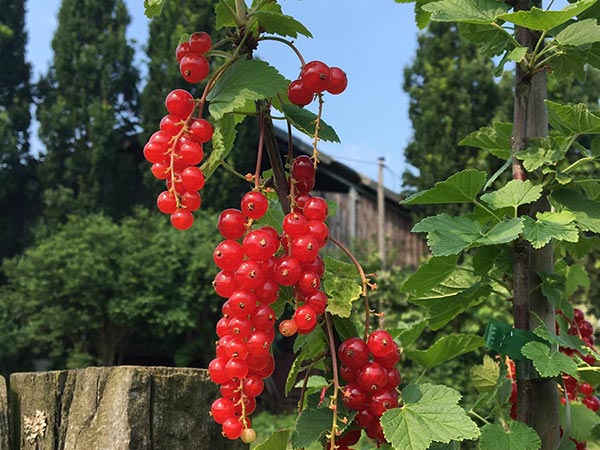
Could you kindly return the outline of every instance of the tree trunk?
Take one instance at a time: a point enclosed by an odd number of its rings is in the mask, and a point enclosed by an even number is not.
[[[10,382],[10,395],[12,450],[212,450],[217,449],[240,450],[249,448],[238,440],[230,441],[221,436],[220,426],[209,417],[210,405],[218,395],[218,387],[210,381],[206,370],[174,368],[121,366],[109,368],[88,368],[78,370],[12,374]],[[26,428],[26,422],[33,419],[46,424],[45,432],[40,434]],[[3,424],[0,417],[0,432]],[[2,445],[0,433],[0,450]]]
[[[526,242],[521,240],[515,244],[514,261],[514,307],[513,312],[515,327],[525,329],[533,329],[539,325],[536,316],[540,317],[553,332],[556,311],[543,295],[540,288],[534,289],[540,282],[537,272],[553,272],[553,249],[551,243],[539,250],[534,249]],[[552,380],[540,379],[531,379],[535,372],[531,364],[519,363],[517,367],[518,402],[518,419],[532,426],[542,439],[542,450],[555,450],[560,444],[557,383]],[[546,81],[546,74],[542,72],[532,76],[517,65],[515,83],[514,127],[513,136],[513,153],[523,150],[531,139],[548,135],[548,123],[547,112],[544,102],[547,96]],[[539,38],[539,33],[517,26],[517,40],[524,46],[532,49]],[[551,210],[545,194],[525,212],[534,218],[537,212]],[[513,179],[525,180],[527,175],[519,161],[514,157],[513,164]],[[514,10],[527,10],[532,6],[529,2],[519,0]]]

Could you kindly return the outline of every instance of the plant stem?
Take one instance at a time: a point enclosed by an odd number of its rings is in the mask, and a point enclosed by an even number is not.
[[[314,167],[316,168],[319,162],[318,157],[318,146],[320,125],[323,107],[323,97],[322,93],[318,93],[317,95],[319,103],[318,114],[315,123],[315,131],[313,137],[313,159]]]
[[[256,165],[254,179],[255,177],[255,189],[258,190],[260,186],[260,178],[262,162],[264,138],[264,119],[263,115],[264,111],[261,109],[259,117],[259,139]]]
[[[235,0],[236,14],[236,25],[240,28],[247,24],[246,11],[246,4],[244,0]]]
[[[245,181],[249,181],[247,177],[235,170],[236,169],[222,159],[219,164],[228,171],[237,177],[242,179]]]
[[[259,37],[259,41],[266,40],[277,41],[283,43],[291,48],[294,52],[300,61],[302,68],[305,64],[305,61],[302,55],[295,45],[294,46],[293,42],[286,39],[274,36],[264,36],[260,38]]]
[[[331,399],[330,408],[333,412],[333,416],[330,440],[330,448],[335,450],[335,438],[337,430],[337,396],[340,388],[339,381],[337,359],[333,329],[330,314],[326,312],[324,313],[325,319],[332,362],[334,391]]]

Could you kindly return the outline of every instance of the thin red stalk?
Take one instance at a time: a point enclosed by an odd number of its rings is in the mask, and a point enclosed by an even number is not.
[[[259,133],[259,141],[258,146],[256,166],[255,173],[254,178],[255,176],[255,189],[258,190],[260,185],[260,176],[262,163],[264,140],[264,129],[263,116],[263,112],[261,109],[259,120],[259,126],[260,130]]]

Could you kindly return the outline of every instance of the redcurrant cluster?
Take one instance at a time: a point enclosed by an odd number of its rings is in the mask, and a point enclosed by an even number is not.
[[[305,106],[311,103],[316,94],[326,91],[332,94],[341,94],[346,88],[348,83],[346,73],[338,67],[329,67],[321,61],[312,61],[305,64],[302,69],[299,78],[291,82],[288,88],[288,97],[290,102],[298,106]]]
[[[216,325],[219,338],[216,349],[216,357],[209,365],[209,373],[212,380],[220,385],[221,396],[212,405],[211,412],[215,421],[221,425],[224,436],[230,439],[240,438],[245,442],[254,441],[255,434],[248,416],[256,409],[256,398],[264,388],[263,380],[271,375],[274,369],[274,360],[269,350],[275,336],[275,313],[269,305],[278,299],[278,286],[272,279],[274,260],[273,256],[280,246],[278,232],[268,225],[251,231],[251,223],[264,215],[268,208],[268,199],[259,191],[252,191],[245,194],[241,202],[241,209],[226,209],[219,215],[218,228],[225,240],[218,244],[213,254],[214,263],[222,270],[217,274],[213,284],[216,293],[227,300],[222,307],[223,316]]]
[[[153,134],[144,148],[144,155],[147,160],[152,163],[151,171],[155,178],[166,181],[167,190],[160,193],[157,199],[157,206],[160,211],[171,216],[171,222],[175,228],[182,230],[188,229],[192,225],[194,220],[192,212],[197,210],[201,204],[201,195],[197,192],[204,187],[205,179],[202,170],[198,167],[204,156],[202,145],[211,140],[213,132],[212,125],[203,118],[192,118],[196,105],[193,95],[184,90],[178,89],[169,93],[166,98],[165,105],[169,114],[163,117],[160,123],[160,130]]]
[[[397,388],[402,380],[396,365],[400,362],[401,356],[399,348],[389,333],[383,330],[375,330],[369,336],[366,342],[359,338],[351,338],[346,340],[339,346],[338,353],[340,364],[340,375],[348,383],[343,390],[343,402],[349,409],[358,411],[353,422],[360,428],[365,429],[367,436],[376,441],[379,446],[386,441],[379,419],[384,412],[399,405]],[[335,442],[340,445],[337,450],[347,450],[350,444],[344,445],[344,434],[340,439]]]
[[[276,261],[273,274],[274,279],[280,286],[292,286],[297,304],[292,319],[282,321],[278,329],[283,336],[291,336],[296,333],[307,334],[314,330],[327,305],[327,296],[320,288],[324,270],[323,262],[319,254],[320,249],[324,247],[329,236],[329,230],[325,222],[328,215],[328,204],[322,197],[314,197],[309,194],[315,183],[315,168],[312,158],[303,155],[294,159],[291,168],[290,184],[292,195],[292,212],[285,216],[282,223],[283,233],[280,240],[286,253]]]
[[[588,347],[594,349],[594,335],[593,337],[594,330],[592,325],[589,321],[585,320],[584,313],[576,307],[573,312],[574,318],[571,322],[561,311],[557,312],[566,319],[569,325],[568,332],[569,335],[577,336],[584,341]],[[583,355],[577,353],[586,362],[592,366],[597,360],[591,355]],[[576,353],[575,351],[567,348],[561,348],[560,351],[570,356]]]
[[[178,45],[176,49],[176,57],[179,64],[180,73],[185,80],[190,83],[197,83],[205,79],[209,73],[210,67],[207,59],[204,55],[209,51],[212,46],[212,41],[210,36],[205,32],[196,32],[190,35],[188,42],[183,42]]]

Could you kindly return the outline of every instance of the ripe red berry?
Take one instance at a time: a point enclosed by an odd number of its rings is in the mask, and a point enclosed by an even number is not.
[[[170,114],[163,117],[160,122],[160,130],[164,131],[172,135],[175,135],[179,133],[183,127],[184,123],[182,119]]]
[[[197,165],[203,160],[204,154],[202,146],[194,141],[188,140],[179,147],[178,152],[182,162],[187,165]]]
[[[189,39],[189,45],[191,52],[196,53],[202,55],[209,51],[212,45],[212,40],[209,34],[205,32],[201,31],[202,32],[196,32],[192,34]]]
[[[383,413],[389,409],[394,408],[398,406],[398,396],[396,392],[388,390],[383,391],[378,393],[371,398],[369,405],[369,409],[375,416],[380,417]]]
[[[582,310],[578,308],[574,308],[573,313],[575,322],[580,322],[585,319],[583,318],[585,317],[583,312]]]
[[[583,384],[579,385],[579,390],[585,397],[590,396],[594,393],[594,389],[592,385],[588,383],[581,383]]]
[[[205,143],[211,141],[214,131],[211,123],[204,119],[196,119],[192,121],[190,127],[190,131],[195,140],[200,143]]]
[[[306,202],[303,209],[303,213],[307,220],[325,221],[327,217],[328,213],[328,207],[327,203],[323,198],[319,197],[313,197]]]
[[[254,331],[248,336],[247,343],[247,347],[249,355],[253,357],[264,357],[269,354],[269,348],[271,341],[265,332],[261,331]]]
[[[177,209],[170,217],[171,222],[174,227],[179,230],[185,230],[190,228],[193,224],[194,218],[190,211],[183,209]]]
[[[309,230],[307,221],[303,214],[295,213],[289,213],[284,217],[282,225],[284,232],[292,239],[306,234]]]
[[[373,393],[379,392],[386,388],[388,380],[386,369],[376,362],[368,362],[358,369],[356,381],[361,389]]]
[[[217,227],[222,236],[226,239],[239,239],[246,233],[246,218],[240,210],[229,208],[222,211],[219,217]]]
[[[232,295],[236,288],[232,272],[221,271],[216,275],[214,280],[212,284],[215,291],[219,296],[224,298],[228,298]]]
[[[161,163],[154,163],[151,168],[151,171],[155,178],[160,179],[158,180],[163,180],[167,179],[170,175],[169,170],[170,172],[170,167],[165,163],[159,162]]]
[[[592,410],[592,411],[597,412],[600,410],[600,400],[595,396],[588,396],[590,397],[585,397],[582,402],[585,406]]]
[[[313,294],[317,292],[321,285],[320,281],[320,277],[316,273],[312,272],[303,272],[298,282],[296,287],[302,294],[308,296]]]
[[[229,417],[222,425],[222,432],[225,437],[231,440],[237,439],[241,435],[243,428],[242,424],[238,420],[236,417]]]
[[[210,362],[208,368],[209,375],[211,379],[214,383],[221,384],[230,381],[224,371],[224,367],[228,360],[224,358],[217,357]]]
[[[277,250],[279,246],[279,239],[275,240],[269,232],[264,231],[261,229],[257,229],[247,234],[244,239],[242,245],[244,253],[251,259],[261,262],[270,259]]]
[[[199,209],[201,205],[201,197],[199,193],[195,191],[186,191],[181,198],[181,204],[185,207],[190,211],[195,211]]]
[[[234,272],[234,280],[241,290],[242,289],[253,290],[259,287],[264,283],[265,275],[263,270],[259,263],[253,260],[247,260],[242,262]]]
[[[273,327],[276,321],[275,313],[272,308],[266,305],[262,304],[258,304],[254,310],[250,315],[250,320],[253,327],[257,330],[261,331],[269,329]]]
[[[340,346],[338,350],[338,355],[341,363],[350,368],[358,369],[368,363],[370,354],[367,344],[359,338],[351,338],[344,341]]]
[[[182,76],[188,83],[198,83],[206,78],[210,69],[207,59],[203,56],[196,53],[188,53],[181,59],[179,68]]]
[[[165,214],[172,214],[176,211],[177,207],[177,203],[174,195],[171,192],[165,191],[158,195],[157,202],[157,206],[160,211]]]
[[[369,402],[370,398],[363,390],[359,388],[357,384],[350,383],[344,388],[343,393],[342,400],[345,406],[353,410],[357,410],[365,406]]]
[[[231,400],[223,398],[218,398],[212,403],[211,408],[211,414],[216,423],[221,424],[230,417],[234,417],[235,411],[235,406]]]
[[[580,335],[584,338],[592,335],[593,333],[593,327],[590,322],[586,320],[582,320],[576,325],[578,326]]]
[[[233,317],[245,317],[252,313],[252,312],[256,307],[257,300],[255,294],[246,290],[241,289],[234,291],[227,302],[229,314]],[[239,287],[239,283],[235,284]],[[225,303],[222,307],[225,308]],[[235,280],[235,274],[234,276],[234,282]]]
[[[193,112],[195,105],[193,95],[184,89],[177,89],[170,92],[165,99],[165,105],[170,114],[171,114],[177,118],[184,119],[188,117]]]
[[[237,241],[231,240],[225,240],[218,244],[213,253],[213,259],[216,265],[221,269],[227,271],[235,271],[243,260],[244,254],[242,247]]]
[[[295,257],[287,256],[283,256],[277,260],[273,273],[273,280],[278,284],[282,286],[292,286],[298,282],[302,272],[299,261]]]
[[[288,97],[291,103],[301,107],[305,106],[311,103],[314,97],[314,92],[306,88],[302,80],[299,79],[291,82],[288,88]]]
[[[181,179],[184,187],[189,191],[197,191],[202,189],[205,184],[205,180],[204,175],[202,171],[199,167],[195,166],[191,166],[184,169],[181,173]]]
[[[241,209],[244,214],[248,217],[255,220],[259,219],[264,216],[268,208],[269,203],[266,197],[261,192],[255,191],[250,191],[245,194],[242,198],[241,203]]]
[[[300,77],[304,85],[305,89],[316,93],[325,91],[329,86],[331,82],[331,76],[330,69],[327,65],[320,61],[312,61],[303,66]]]
[[[316,291],[306,299],[305,304],[312,307],[316,314],[320,315],[324,313],[327,305],[327,298],[326,294],[322,291]]]
[[[293,320],[298,328],[298,333],[303,334],[307,334],[311,331],[316,327],[318,317],[314,310],[308,305],[304,305],[297,308],[293,316]]]
[[[374,330],[369,336],[367,342],[368,347],[370,352],[375,356],[383,357],[395,351],[396,345],[392,337],[387,331],[383,330]]]
[[[186,55],[191,51],[189,42],[183,42],[179,44],[178,45],[176,49],[176,58],[178,62],[180,62],[182,58]]]
[[[279,331],[282,335],[287,337],[292,336],[297,333],[298,329],[298,327],[295,321],[293,320],[285,320],[280,323],[279,327]]]
[[[311,235],[307,234],[294,239],[291,244],[291,252],[292,256],[296,258],[300,263],[310,262],[318,256],[319,248],[319,244],[317,240]]]
[[[331,82],[327,90],[328,92],[335,95],[342,93],[346,89],[348,82],[346,74],[344,71],[337,67],[330,67]]]
[[[313,160],[307,155],[300,155],[293,160],[291,170],[291,174],[293,178],[297,180],[314,178],[316,169],[315,169]]]

